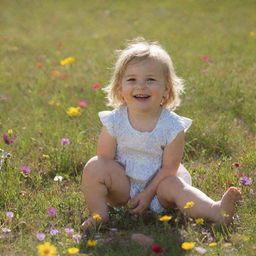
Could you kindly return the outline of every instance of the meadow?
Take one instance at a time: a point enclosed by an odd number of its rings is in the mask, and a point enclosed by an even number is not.
[[[216,0],[146,1],[98,0],[92,1],[40,0],[0,0],[0,141],[0,201],[0,255],[5,256],[104,255],[108,256],[123,255],[225,255],[254,256],[256,248],[256,189],[255,185],[256,155],[256,92],[255,88],[256,2],[252,0]],[[200,222],[183,215],[175,209],[167,214],[172,219],[160,222],[159,216],[148,212],[138,218],[131,216],[125,207],[120,209],[111,209],[111,220],[107,225],[97,226],[89,232],[81,233],[80,225],[88,213],[80,188],[82,170],[88,159],[95,155],[97,136],[101,128],[97,112],[108,109],[102,88],[108,84],[115,59],[115,50],[125,47],[127,41],[139,36],[154,41],[159,41],[172,57],[178,75],[187,82],[181,105],[175,112],[195,120],[186,135],[186,144],[183,162],[191,174],[195,185],[214,199],[219,200],[224,191],[231,186],[237,186],[243,191],[243,197],[238,205],[233,224],[228,227],[213,224],[206,220]],[[150,245],[143,244],[134,234],[144,234],[143,241],[152,239]],[[183,242],[188,242],[186,249],[182,249]]]

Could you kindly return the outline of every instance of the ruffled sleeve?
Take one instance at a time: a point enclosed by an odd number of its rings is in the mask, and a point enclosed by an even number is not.
[[[173,112],[170,112],[168,118],[168,128],[166,132],[167,136],[167,144],[171,143],[181,131],[187,132],[186,131],[188,130],[192,123],[192,121],[191,119],[186,117],[180,116]]]
[[[115,123],[115,115],[114,111],[101,111],[103,112],[99,112],[98,115],[102,124],[107,128],[108,132],[112,137],[116,137],[115,133],[115,129],[114,125]]]

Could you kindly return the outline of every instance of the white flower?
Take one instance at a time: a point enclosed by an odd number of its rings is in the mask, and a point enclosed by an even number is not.
[[[60,183],[63,179],[63,177],[61,176],[55,176],[54,179],[54,181],[60,181]]]

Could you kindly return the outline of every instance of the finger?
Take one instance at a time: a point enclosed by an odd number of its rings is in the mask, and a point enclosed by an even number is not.
[[[144,204],[139,204],[137,207],[132,210],[131,209],[131,213],[135,214],[136,213],[142,213],[145,209],[145,208]]]

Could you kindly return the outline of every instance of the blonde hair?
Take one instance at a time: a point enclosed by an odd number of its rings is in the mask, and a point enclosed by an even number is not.
[[[156,42],[148,42],[142,38],[137,38],[132,40],[124,50],[117,50],[118,56],[117,60],[114,67],[114,71],[110,82],[108,86],[103,89],[107,94],[108,106],[111,106],[115,108],[118,108],[126,104],[125,103],[121,95],[121,83],[122,77],[128,64],[134,59],[143,60],[149,58],[157,61],[163,65],[166,76],[166,82],[167,96],[162,100],[161,106],[165,108],[174,110],[178,106],[180,105],[180,95],[183,91],[184,87],[184,81],[175,74],[173,63],[170,56],[168,54],[162,47],[161,45]]]

